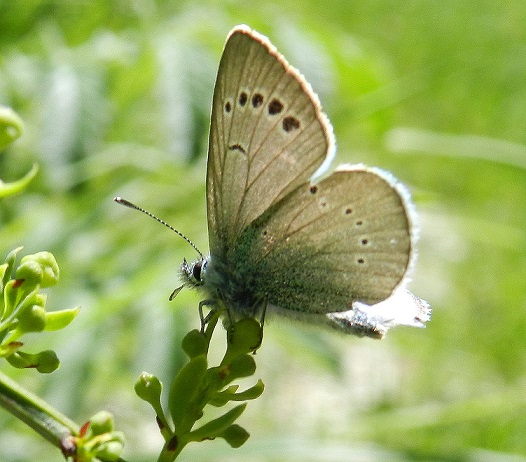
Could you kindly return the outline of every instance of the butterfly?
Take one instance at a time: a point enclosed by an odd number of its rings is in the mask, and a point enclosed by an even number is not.
[[[244,25],[239,25],[229,33],[220,62],[213,96],[206,182],[207,211],[210,253],[191,263],[183,262],[181,269],[184,285],[199,289],[205,295],[199,310],[208,305],[213,311],[223,310],[231,321],[270,313],[334,328],[345,333],[382,338],[390,327],[399,324],[422,327],[431,315],[429,305],[406,290],[408,274],[415,261],[415,230],[413,206],[407,189],[386,171],[361,165],[341,165],[328,175],[327,171],[335,152],[335,142],[331,123],[323,112],[318,98],[302,75],[286,61],[266,37]]]

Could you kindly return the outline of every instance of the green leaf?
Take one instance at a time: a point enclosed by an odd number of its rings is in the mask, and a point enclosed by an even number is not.
[[[18,351],[14,353],[6,358],[10,364],[17,368],[34,368],[41,373],[50,373],[56,370],[60,364],[55,352],[51,350],[47,350],[36,354],[31,354]]]
[[[12,270],[14,266],[16,260],[17,254],[21,251],[23,247],[21,246],[14,249],[8,253],[5,263],[2,267],[1,278],[1,283],[0,288],[3,290],[11,277]]]
[[[233,424],[226,428],[224,432],[219,435],[218,436],[224,439],[231,447],[236,448],[240,447],[246,442],[250,435],[244,428],[236,424]]]
[[[8,275],[7,280],[3,281],[6,276],[9,266],[7,263],[3,263],[5,264],[0,265],[0,290],[3,290],[3,288],[5,284],[9,278],[9,276]]]
[[[209,385],[209,389],[213,392],[217,392],[223,389],[227,385],[236,379],[253,375],[256,369],[255,361],[251,355],[246,354],[237,357],[229,364],[225,364],[221,366],[210,368],[207,372],[207,378]]]
[[[26,188],[36,175],[38,172],[39,168],[37,164],[33,164],[32,168],[23,177],[18,180],[9,183],[5,183],[0,180],[0,198],[6,197],[20,192]]]
[[[8,316],[15,315],[27,309],[32,305],[37,305],[42,306],[42,300],[45,299],[45,295],[39,294],[40,286],[37,284],[32,284],[31,282],[12,279],[6,285],[4,292],[5,312],[3,316],[4,321]]]
[[[236,385],[228,387],[226,390],[214,394],[210,400],[210,404],[217,407],[221,407],[230,401],[242,401],[256,399],[263,393],[264,389],[264,385],[262,381],[258,380],[257,384],[242,392],[236,393],[238,386]]]
[[[252,355],[245,354],[237,357],[229,365],[223,366],[218,368],[219,372],[219,377],[223,386],[227,385],[237,378],[241,378],[246,377],[253,375],[256,369],[255,361]]]
[[[190,432],[189,437],[190,441],[201,441],[207,439],[212,439],[222,435],[229,426],[233,424],[246,408],[246,403],[244,403],[235,407],[220,417],[213,420],[205,424],[194,431]]]
[[[234,401],[238,401],[251,400],[258,398],[262,394],[264,390],[264,384],[260,378],[257,383],[253,386],[241,392],[233,394],[230,399]]]
[[[183,366],[174,379],[169,394],[169,408],[177,433],[189,431],[196,420],[200,418],[202,414],[202,408],[196,406],[195,400],[202,391],[202,382],[207,369],[207,360],[204,354],[193,358]]]
[[[2,318],[4,320],[8,318],[13,312],[20,302],[21,296],[23,295],[23,291],[19,289],[20,282],[16,280],[12,279],[6,285],[4,289],[4,312]],[[35,294],[38,290],[38,287],[35,292]]]
[[[219,407],[223,406],[229,402],[239,387],[238,385],[231,385],[227,389],[220,392],[215,393],[210,399],[209,404],[214,406]]]
[[[76,317],[80,311],[80,306],[75,308],[49,312],[46,313],[46,318],[45,331],[54,331],[59,330],[64,328],[72,322]]]

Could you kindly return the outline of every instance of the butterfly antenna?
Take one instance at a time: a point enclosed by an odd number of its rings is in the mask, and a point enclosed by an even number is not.
[[[197,252],[202,259],[203,255],[192,241],[179,231],[161,219],[144,209],[120,197],[115,197],[114,201],[129,208],[137,210],[145,214],[154,219],[168,228],[177,234],[181,237],[193,247]]]

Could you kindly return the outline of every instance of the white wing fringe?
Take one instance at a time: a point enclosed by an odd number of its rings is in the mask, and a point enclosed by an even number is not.
[[[430,320],[431,314],[431,308],[427,302],[417,297],[404,288],[400,288],[393,293],[390,297],[385,300],[374,305],[369,305],[359,302],[353,302],[353,309],[345,312],[328,313],[327,316],[333,326],[340,330],[351,333],[361,333],[367,336],[379,338],[383,337],[391,327],[398,325],[403,325],[422,328],[425,327],[425,323]]]

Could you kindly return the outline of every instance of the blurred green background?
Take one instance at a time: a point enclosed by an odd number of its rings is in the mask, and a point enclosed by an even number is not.
[[[178,349],[183,334],[198,324],[197,295],[185,290],[170,304],[167,296],[178,286],[178,267],[183,258],[192,259],[196,254],[182,239],[142,215],[112,203],[113,196],[122,195],[170,222],[207,251],[204,187],[209,111],[215,75],[225,37],[234,24],[245,23],[267,35],[292,64],[299,68],[317,92],[336,130],[339,162],[362,162],[388,169],[411,188],[421,221],[420,257],[410,289],[430,302],[435,312],[426,329],[397,328],[381,342],[320,332],[277,319],[268,321],[255,375],[267,384],[262,398],[250,403],[240,421],[253,435],[243,447],[234,451],[221,440],[187,447],[181,461],[526,461],[526,3],[485,1],[380,1],[302,0],[254,2],[230,1],[0,1],[0,103],[14,108],[25,122],[24,136],[0,155],[0,179],[14,182],[38,162],[42,169],[27,191],[0,202],[0,253],[23,244],[25,254],[47,249],[55,254],[61,269],[61,283],[49,292],[49,309],[82,306],[81,314],[66,331],[26,339],[28,352],[55,348],[63,365],[51,376],[1,367],[81,424],[102,407],[115,413],[117,428],[127,433],[126,460],[155,461],[161,442],[150,408],[134,396],[133,385],[142,370],[157,374],[167,383],[184,359]],[[0,415],[0,461],[61,461],[60,453],[2,411]]]

